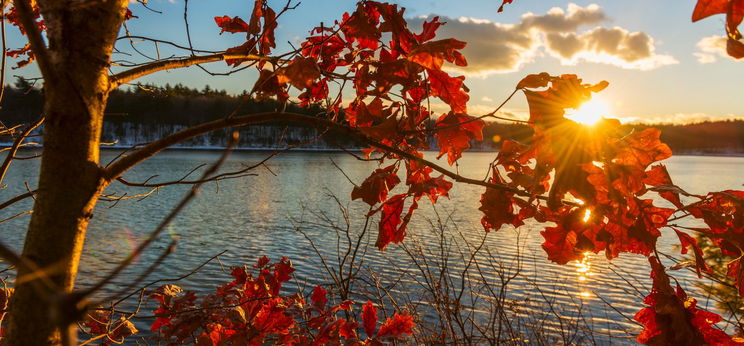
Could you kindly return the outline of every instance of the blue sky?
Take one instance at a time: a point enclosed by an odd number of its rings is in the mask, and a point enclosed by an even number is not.
[[[524,75],[544,71],[552,74],[575,73],[588,82],[609,81],[611,86],[600,95],[610,106],[611,116],[649,121],[690,121],[712,119],[744,118],[744,94],[740,83],[744,78],[744,65],[722,55],[717,37],[723,36],[723,16],[712,17],[697,23],[689,22],[695,0],[672,0],[572,1],[516,0],[501,13],[497,12],[500,0],[403,0],[395,2],[406,8],[414,27],[423,20],[419,17],[437,15],[445,17],[450,24],[442,28],[438,37],[454,37],[470,43],[465,53],[473,68],[464,71],[471,94],[470,111],[475,114],[487,112],[505,98]],[[221,50],[240,44],[241,35],[220,34],[212,17],[224,15],[249,17],[253,1],[189,0],[190,26],[195,47],[210,50]],[[278,51],[286,50],[289,42],[297,45],[307,34],[308,30],[322,22],[331,23],[355,7],[355,2],[348,0],[304,0],[297,9],[282,17],[277,34]],[[152,13],[136,2],[129,6],[137,17],[128,22],[129,32],[186,44],[183,19],[183,0],[150,0],[147,5],[163,14]],[[180,83],[200,88],[205,85],[235,93],[251,88],[256,73],[247,71],[226,77],[212,77],[194,67],[185,70],[162,72],[141,80],[158,84]],[[506,110],[516,114],[524,114],[528,108],[520,96],[506,106]],[[9,48],[17,48],[22,42],[15,29],[10,29]],[[39,76],[34,67],[10,72],[27,76]],[[225,63],[219,62],[204,66],[215,71],[226,71]],[[150,43],[137,43],[137,47],[149,53],[157,54]],[[269,1],[273,8],[280,8],[287,0]],[[175,52],[160,46],[163,57]],[[613,38],[625,47],[614,47]],[[128,52],[126,41],[119,45]],[[121,59],[142,60],[119,55]],[[561,27],[550,24],[560,22]]]

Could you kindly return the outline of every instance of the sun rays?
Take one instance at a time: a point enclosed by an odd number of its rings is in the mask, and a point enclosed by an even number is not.
[[[582,124],[589,126],[595,125],[598,122],[605,116],[607,116],[609,112],[609,107],[606,102],[599,98],[596,97],[582,104],[580,108],[571,114],[565,116],[567,118]]]

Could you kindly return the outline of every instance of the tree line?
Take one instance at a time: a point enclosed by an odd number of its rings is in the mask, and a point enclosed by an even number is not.
[[[212,89],[208,84],[200,90],[179,84],[159,86],[152,84],[141,84],[117,89],[112,92],[106,109],[105,126],[102,141],[113,142],[131,135],[133,129],[155,138],[165,128],[176,128],[187,127],[221,118],[239,108],[239,114],[266,112],[285,107],[274,99],[258,100],[246,97],[247,91],[237,95],[229,94],[226,90]],[[623,124],[625,131],[640,131],[653,127],[662,130],[661,139],[677,154],[729,154],[744,153],[744,119],[720,121],[708,121],[685,124]],[[42,111],[42,91],[26,80],[20,78],[12,85],[6,86],[1,112],[3,122],[8,126],[32,122]],[[278,122],[242,133],[240,146],[259,147],[273,147],[279,136],[286,135],[287,128],[296,135],[283,138],[285,144],[302,146],[302,141],[314,141],[318,135],[314,128],[295,124],[290,125]],[[481,150],[497,150],[504,140],[514,140],[528,144],[534,134],[530,125],[518,123],[490,122],[483,129],[484,142],[472,143],[474,148]],[[332,131],[317,139],[317,147],[333,147],[341,143],[347,147],[356,143],[342,135]],[[205,143],[226,143],[230,131],[215,132],[207,138],[199,138],[186,145],[197,145]],[[287,103],[286,110],[296,113],[314,115],[324,112],[318,105],[303,107],[293,103]]]

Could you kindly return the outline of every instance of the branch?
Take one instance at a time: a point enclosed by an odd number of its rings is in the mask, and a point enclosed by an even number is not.
[[[38,67],[45,79],[51,79],[53,70],[50,65],[48,51],[33,15],[33,10],[30,1],[26,0],[14,0],[14,7],[18,12],[22,26],[26,33],[28,40],[37,62]]]
[[[136,259],[151,243],[155,241],[158,237],[166,228],[197,194],[203,183],[198,183],[193,185],[189,192],[171,211],[140,245],[130,253],[129,256],[122,261],[106,276],[97,283],[90,287],[82,291],[78,297],[79,301],[95,292],[107,284]],[[204,172],[201,180],[205,180],[217,172],[232,151],[233,146],[238,142],[237,132],[234,133],[228,146],[218,160]]]
[[[139,67],[133,68],[113,75],[109,77],[110,86],[108,90],[112,90],[123,84],[147,75],[164,70],[188,67],[194,65],[232,59],[259,61],[266,61],[276,63],[280,60],[274,57],[268,57],[252,54],[233,54],[224,52],[215,54],[200,56],[192,56],[184,58],[168,60],[158,60]]]
[[[21,145],[23,141],[29,134],[32,131],[40,125],[44,121],[44,117],[42,116],[33,123],[26,128],[15,140],[0,169],[0,184],[4,179],[4,177],[18,149]]]
[[[17,196],[12,198],[6,202],[0,203],[0,210],[5,208],[17,202],[32,196],[36,193],[36,189]]]
[[[338,131],[369,146],[375,147],[427,166],[458,182],[481,186],[508,191],[523,197],[533,197],[532,193],[501,184],[490,183],[485,181],[464,177],[437,164],[394,147],[389,146],[371,138],[350,127],[325,119],[295,113],[269,112],[220,119],[195,126],[162,138],[143,147],[122,158],[103,169],[103,177],[109,182],[117,178],[125,172],[139,163],[171,146],[188,139],[226,128],[253,125],[276,121],[310,125],[319,128],[325,128]],[[538,196],[537,199],[545,199],[545,196]]]

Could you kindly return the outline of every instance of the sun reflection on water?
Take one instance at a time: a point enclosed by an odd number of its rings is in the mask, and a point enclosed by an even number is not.
[[[592,293],[584,288],[583,286],[593,274],[591,270],[591,264],[590,260],[592,253],[590,252],[584,252],[581,260],[576,263],[576,270],[578,278],[579,288],[579,296],[583,298],[587,298],[592,296]]]

